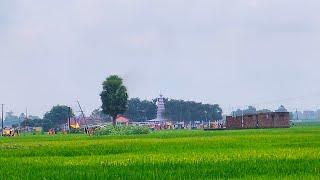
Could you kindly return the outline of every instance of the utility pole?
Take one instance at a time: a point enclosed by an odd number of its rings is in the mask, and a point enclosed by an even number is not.
[[[28,109],[26,108],[25,121],[25,125],[24,129],[25,127],[24,131],[27,132],[27,127],[28,113]]]
[[[68,107],[69,111],[69,113],[67,114],[69,114],[68,118],[68,122],[69,132],[71,131],[71,115],[72,111],[71,113],[71,107]]]
[[[208,119],[207,114],[209,113],[206,111],[204,111],[205,115],[206,123],[208,123]],[[209,123],[209,129],[210,127],[210,121]],[[204,128],[204,124],[203,122],[203,126]]]
[[[241,126],[243,129],[244,125],[244,110],[242,109],[241,113],[242,111],[241,122]]]
[[[83,118],[85,122],[86,128],[86,133],[89,133],[87,132],[88,130],[88,126],[84,112],[81,106],[79,101],[77,101],[80,111],[82,114]]]
[[[3,136],[4,124],[4,104],[1,104],[2,114],[1,118],[2,120],[2,132],[1,130],[2,134],[1,136]]]

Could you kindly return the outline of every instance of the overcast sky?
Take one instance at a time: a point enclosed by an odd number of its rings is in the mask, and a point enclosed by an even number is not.
[[[210,103],[219,103],[227,112],[237,107],[253,104],[261,108],[274,108],[282,104],[291,109],[295,108],[312,109],[320,108],[320,1],[315,0],[140,0],[9,0],[0,2],[0,72],[1,78],[0,103],[6,103],[6,110],[23,111],[27,106],[32,114],[41,115],[56,104],[65,104],[76,107],[76,100],[80,101],[87,113],[101,104],[99,97],[102,81],[111,74],[117,74],[123,77],[128,88],[130,97],[139,97],[143,99],[150,99],[156,97],[160,91],[167,97]]]

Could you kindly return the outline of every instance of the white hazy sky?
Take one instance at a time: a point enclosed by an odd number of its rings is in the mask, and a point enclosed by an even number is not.
[[[317,109],[320,105],[320,0],[314,0],[108,0],[8,0],[0,2],[0,72],[1,78],[0,103],[6,103],[6,110],[23,111],[27,105],[31,114],[41,115],[56,104],[65,104],[76,107],[76,100],[80,100],[87,113],[100,105],[99,94],[101,90],[101,83],[108,75],[117,74],[123,77],[128,88],[130,97],[139,97],[143,99],[155,98],[161,90],[166,97],[221,104],[227,112],[236,107],[255,104],[260,108],[274,108],[282,103],[290,108]],[[286,98],[301,97],[292,99]]]

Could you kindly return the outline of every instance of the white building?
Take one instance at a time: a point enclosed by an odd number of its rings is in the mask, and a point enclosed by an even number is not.
[[[164,98],[162,94],[160,94],[160,95],[157,99],[156,106],[157,104],[157,115],[156,119],[151,120],[148,122],[160,123],[161,123],[161,124],[166,122],[166,120],[164,116],[165,109],[165,105]]]

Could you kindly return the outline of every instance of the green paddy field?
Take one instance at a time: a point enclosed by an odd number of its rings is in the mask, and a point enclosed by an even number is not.
[[[203,131],[169,131],[155,132],[148,135],[136,136],[108,137],[90,137],[83,135],[62,135],[52,136],[42,135],[34,136],[30,135],[11,138],[0,138],[0,179],[320,179],[320,123],[311,125],[301,125],[288,129],[268,129],[250,130],[216,131],[207,132]]]

